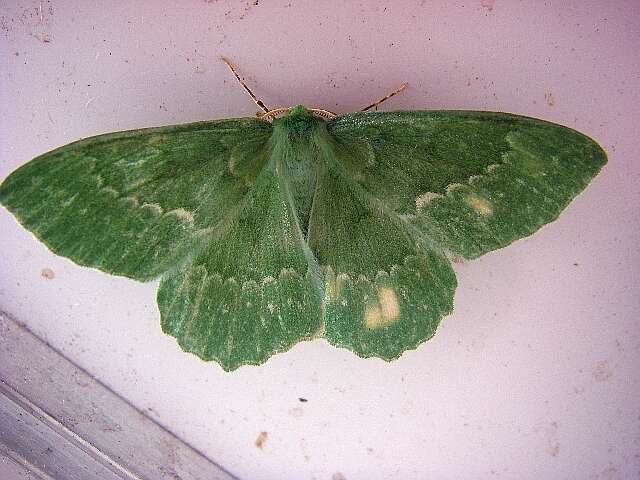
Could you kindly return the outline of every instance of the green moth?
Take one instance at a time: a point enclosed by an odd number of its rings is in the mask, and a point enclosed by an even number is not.
[[[163,331],[176,337],[182,349],[231,370],[246,364],[258,364],[302,341],[321,337],[360,356],[392,360],[433,336],[440,319],[451,312],[457,282],[449,258],[457,256],[471,260],[530,234],[554,219],[606,164],[606,153],[590,138],[572,129],[537,119],[503,113],[467,111],[420,111],[358,112],[334,116],[330,112],[302,107],[270,110],[253,97],[265,112],[261,118],[236,118],[119,132],[83,139],[41,155],[10,174],[0,186],[0,203],[54,252],[82,265],[141,281],[160,280],[157,298]]]

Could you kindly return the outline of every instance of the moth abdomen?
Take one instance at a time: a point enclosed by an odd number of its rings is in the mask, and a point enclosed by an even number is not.
[[[308,225],[314,198],[319,170],[324,167],[325,162],[323,158],[324,152],[323,144],[329,142],[329,134],[326,129],[326,122],[315,116],[303,106],[297,106],[285,117],[274,119],[273,123],[274,127],[272,138],[273,146],[271,153],[288,191],[301,230],[306,237],[308,230]]]

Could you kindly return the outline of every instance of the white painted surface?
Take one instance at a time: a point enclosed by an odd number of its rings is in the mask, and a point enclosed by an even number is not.
[[[0,105],[0,178],[39,153],[77,139],[104,132],[212,118],[253,115],[256,109],[215,56],[224,53],[235,61],[255,92],[270,106],[302,104],[343,112],[361,108],[406,80],[411,88],[388,103],[385,108],[478,109],[505,111],[535,116],[574,127],[597,139],[610,154],[608,167],[559,219],[532,237],[475,261],[455,266],[459,281],[454,314],[443,321],[435,338],[392,363],[361,359],[321,341],[304,343],[258,367],[245,367],[231,374],[180,351],[173,339],[160,332],[154,284],[140,284],[79,267],[50,253],[4,211],[0,211],[0,305],[119,393],[242,479],[339,478],[338,472],[348,480],[374,478],[635,478],[640,470],[640,375],[639,206],[640,155],[638,78],[640,74],[640,8],[636,1],[511,2],[506,0],[466,2],[378,2],[246,1],[138,2],[52,1],[19,1],[0,7]],[[261,450],[253,444],[262,430],[269,434]],[[55,272],[51,280],[40,275],[43,267]]]
[[[66,480],[236,480],[232,476],[153,421],[143,412],[135,408],[122,397],[116,394],[3,312],[0,312],[0,400],[0,480],[11,480],[20,478],[17,473],[3,472],[2,467],[16,469],[16,464],[24,466],[25,474],[40,478]]]

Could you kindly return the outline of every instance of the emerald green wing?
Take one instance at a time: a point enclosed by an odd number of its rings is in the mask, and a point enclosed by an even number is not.
[[[321,335],[334,345],[348,348],[363,357],[375,356],[388,360],[396,358],[408,349],[414,348],[433,335],[441,318],[452,311],[456,279],[448,260],[441,252],[429,248],[417,241],[407,224],[383,202],[370,194],[350,178],[344,167],[345,150],[336,145],[326,154],[324,167],[319,176],[309,226],[309,245],[323,271],[325,280],[323,304],[324,329]]]
[[[320,177],[309,226],[309,243],[325,272],[324,337],[333,344],[349,348],[359,355],[392,359],[433,335],[441,318],[451,312],[457,280],[446,256],[453,255],[474,258],[529,234],[556,218],[562,210],[589,182],[606,162],[606,155],[593,140],[568,128],[529,118],[497,113],[453,111],[448,112],[347,113],[328,122],[327,129],[330,138],[325,173]]]
[[[474,258],[531,234],[545,224],[554,220],[575,196],[583,190],[606,162],[606,155],[599,145],[586,136],[569,128],[536,119],[502,113],[459,111],[403,111],[384,113],[357,113],[340,116],[328,123],[328,130],[335,140],[350,178],[371,195],[379,199],[420,233],[425,242],[441,251],[467,258]]]
[[[260,364],[275,353],[286,350],[299,341],[313,337],[321,327],[321,303],[317,265],[305,242],[294,213],[292,204],[288,201],[284,177],[276,173],[276,160],[272,160],[262,169],[253,187],[240,206],[218,229],[208,245],[182,269],[163,277],[158,292],[158,302],[162,316],[162,330],[177,337],[182,349],[195,353],[205,360],[215,360],[227,370],[232,370],[243,364]]]
[[[206,242],[214,225],[245,196],[266,158],[271,124],[251,118],[205,122],[106,134],[78,141],[41,155],[12,173],[0,186],[0,202],[29,230],[55,253],[69,258],[79,264],[139,280],[148,280],[156,277],[182,261]]]
[[[0,202],[53,251],[82,264],[143,281],[163,275],[157,295],[163,330],[175,336],[183,349],[219,362],[227,371],[244,364],[258,364],[299,341],[321,335],[335,345],[350,348],[359,355],[392,359],[433,335],[441,317],[451,312],[456,280],[446,255],[454,254],[472,258],[526,236],[553,219],[599,170],[607,158],[595,142],[572,130],[537,120],[505,114],[473,112],[408,112],[347,114],[326,124],[300,109],[278,125],[278,135],[269,123],[253,119],[226,120],[103,135],[71,144],[36,158],[9,176],[0,187]]]
[[[250,118],[207,122],[102,135],[70,144],[34,159],[10,175],[0,187],[0,201],[52,251],[84,265],[143,281],[162,276],[157,296],[163,330],[175,336],[182,348],[207,360],[217,360],[226,371],[244,364],[259,364],[276,352],[286,350],[302,339],[312,337],[322,327],[318,269],[300,231],[272,159],[271,123]]]

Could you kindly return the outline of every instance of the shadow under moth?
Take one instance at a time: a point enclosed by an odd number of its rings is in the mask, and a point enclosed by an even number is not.
[[[0,186],[0,202],[50,250],[76,263],[140,281],[160,280],[157,297],[163,331],[176,337],[181,348],[231,371],[244,364],[258,364],[304,340],[323,338],[360,356],[392,360],[433,336],[440,319],[452,312],[456,279],[449,258],[473,259],[533,233],[556,217],[606,164],[606,155],[596,142],[575,130],[541,120],[505,113],[470,111],[424,111],[358,112],[338,115],[302,106],[270,110],[240,81],[264,112],[256,118],[225,119],[105,134],[77,141],[39,156],[11,173]]]

